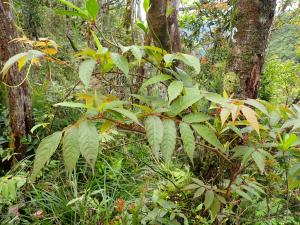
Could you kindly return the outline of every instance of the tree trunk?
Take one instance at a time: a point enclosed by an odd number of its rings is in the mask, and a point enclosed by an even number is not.
[[[123,23],[126,30],[126,33],[129,34],[131,24],[132,12],[132,2],[134,1],[130,0],[127,0],[124,16],[124,21]]]
[[[172,52],[181,52],[180,33],[178,21],[179,6],[180,2],[179,0],[171,0],[170,5],[172,12],[169,16],[168,19],[168,27],[170,34],[171,41],[172,47]]]
[[[169,52],[171,52],[171,42],[170,35],[168,27],[167,12],[167,0],[150,0],[150,7],[147,14],[147,19],[149,28],[154,41],[155,45]]]
[[[233,38],[232,48],[229,59],[228,70],[229,74],[233,74],[238,77],[240,88],[236,91],[239,98],[257,98],[259,86],[260,77],[263,65],[264,64],[265,50],[267,46],[269,34],[275,12],[276,0],[238,0],[236,4],[236,16],[234,25],[237,31]]]
[[[32,104],[27,79],[20,86],[16,87],[8,87],[8,99],[9,115],[11,134],[10,147],[14,149],[17,154],[16,158],[19,160],[25,157],[26,153],[26,145],[22,143],[27,134],[29,133],[32,126]],[[8,2],[8,0],[0,0],[0,46],[1,60],[2,62],[6,61],[15,54],[20,53],[20,48],[19,44],[15,43],[8,43],[13,39],[18,37],[18,32],[14,23],[12,13],[10,7],[11,2]],[[16,64],[10,70],[6,76],[6,83],[11,86],[15,86],[21,83],[25,76],[25,71],[19,72]]]

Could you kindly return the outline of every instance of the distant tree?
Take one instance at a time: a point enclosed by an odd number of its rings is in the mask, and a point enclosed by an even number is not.
[[[236,32],[233,38],[232,47],[229,58],[228,69],[230,75],[235,74],[238,78],[240,87],[237,91],[238,97],[245,98],[257,98],[261,72],[264,64],[265,52],[267,46],[270,29],[274,17],[276,5],[276,0],[238,0],[236,4],[236,9],[234,22],[233,26],[236,28]]]
[[[32,105],[29,88],[27,80],[23,81],[26,75],[23,71],[19,72],[17,64],[10,69],[3,80],[8,86],[8,97],[9,117],[9,121],[11,133],[10,147],[14,149],[17,154],[17,159],[21,159],[24,158],[26,151],[26,146],[22,142],[31,129],[32,123]],[[4,62],[16,54],[20,52],[20,48],[19,44],[10,41],[15,38],[19,37],[18,32],[13,20],[13,15],[8,0],[0,0],[0,22],[1,26],[0,33],[0,61]]]
[[[24,28],[27,34],[33,39],[38,39],[40,35],[41,19],[39,14],[40,12],[40,8],[42,1],[38,0],[22,0],[21,2],[21,6],[24,23]]]

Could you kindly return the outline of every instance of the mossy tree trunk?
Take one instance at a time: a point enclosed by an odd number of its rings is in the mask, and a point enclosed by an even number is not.
[[[228,72],[239,77],[240,88],[236,91],[238,96],[236,97],[245,98],[257,98],[258,94],[261,71],[264,63],[265,53],[268,41],[270,30],[274,16],[276,4],[276,0],[238,0],[236,4],[235,24],[236,32],[233,38],[231,51],[228,64]]]
[[[11,86],[18,86],[16,87],[8,87],[8,99],[9,115],[11,134],[10,147],[14,149],[17,154],[16,158],[19,160],[25,157],[26,153],[26,145],[22,142],[23,140],[29,132],[32,126],[32,104],[27,80],[21,83],[25,76],[25,71],[19,72],[16,64],[10,70],[6,76],[5,82]],[[8,2],[8,0],[0,0],[0,25],[1,23],[0,32],[0,60],[4,62],[14,55],[20,52],[20,48],[19,44],[12,42],[10,43],[11,40],[18,37],[19,35],[13,20],[13,16],[10,7],[11,2]]]

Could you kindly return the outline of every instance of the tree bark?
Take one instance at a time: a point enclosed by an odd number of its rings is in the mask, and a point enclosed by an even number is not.
[[[15,153],[17,153],[16,158],[20,160],[25,157],[26,153],[26,146],[23,142],[23,140],[30,131],[32,124],[32,105],[29,88],[27,80],[21,84],[22,80],[24,79],[25,75],[24,71],[19,72],[17,65],[16,65],[11,68],[6,76],[5,82],[10,86],[14,86],[22,84],[17,87],[9,87],[8,90],[9,123],[10,124],[11,134],[10,147],[14,149]],[[13,20],[13,16],[10,7],[11,2],[8,2],[8,0],[0,0],[0,50],[1,56],[0,60],[4,62],[14,55],[20,52],[20,48],[19,44],[15,43],[8,43],[13,39],[18,37],[18,32]]]
[[[147,14],[147,19],[149,28],[155,44],[157,46],[164,49],[169,52],[181,52],[180,38],[180,34],[178,21],[179,1],[177,0],[150,0],[150,8]],[[167,17],[167,12],[169,9],[172,10],[171,14]]]
[[[172,12],[169,16],[168,19],[168,27],[170,34],[171,41],[172,47],[172,52],[181,52],[180,33],[178,21],[179,6],[180,2],[179,0],[171,0],[170,5]]]
[[[167,0],[150,0],[150,7],[147,14],[147,19],[149,28],[154,41],[155,45],[169,52],[171,52],[171,42],[170,35],[168,27],[168,22],[166,14],[167,14]]]
[[[274,17],[276,5],[276,0],[238,0],[236,4],[236,16],[234,24],[237,31],[233,37],[231,53],[229,58],[228,71],[237,76],[239,81],[240,87],[237,91],[238,98],[257,98],[259,87],[260,76],[264,62],[265,50],[267,46],[270,29]]]

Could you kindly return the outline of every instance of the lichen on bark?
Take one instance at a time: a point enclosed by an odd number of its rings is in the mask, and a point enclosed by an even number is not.
[[[275,12],[276,0],[237,0],[234,22],[234,26],[237,31],[234,35],[230,55],[228,59],[228,72],[233,72],[239,75],[240,87],[237,93],[238,97],[243,98],[256,98],[258,94],[260,76],[264,62],[265,50],[267,46],[270,30]]]
[[[240,80],[238,74],[237,74],[233,72],[229,72],[225,74],[223,78],[223,89],[229,94],[238,93],[240,86]]]

